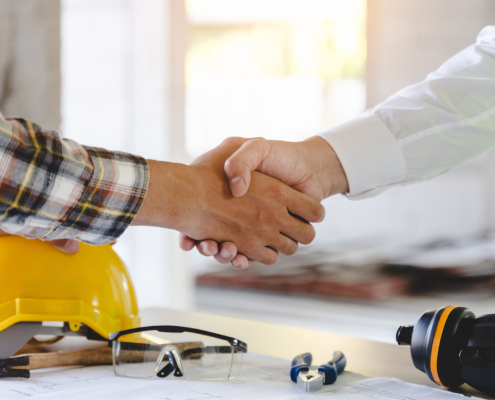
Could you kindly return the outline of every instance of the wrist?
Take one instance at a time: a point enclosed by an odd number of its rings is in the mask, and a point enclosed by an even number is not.
[[[184,228],[185,222],[185,215],[188,215],[188,209],[192,208],[190,203],[195,197],[192,191],[192,174],[191,167],[187,165],[176,163],[148,160],[150,178],[147,192],[142,205],[138,213],[132,223],[132,225],[154,226],[177,230]]]
[[[308,149],[308,156],[314,172],[323,189],[324,195],[325,198],[341,193],[345,193],[349,191],[349,184],[344,170],[336,153],[327,141],[320,136],[314,136],[307,139],[303,142]]]

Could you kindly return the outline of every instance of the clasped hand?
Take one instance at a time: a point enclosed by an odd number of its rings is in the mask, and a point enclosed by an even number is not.
[[[301,142],[270,141],[259,139],[228,138],[216,148],[204,154],[188,165],[148,160],[150,179],[147,193],[132,225],[158,226],[180,231],[180,247],[187,251],[195,247],[204,255],[213,256],[221,263],[231,262],[234,267],[240,269],[248,267],[253,260],[265,264],[272,264],[277,261],[279,252],[289,256],[296,252],[299,243],[308,244],[315,238],[315,230],[311,224],[322,221],[326,212],[319,201],[331,195],[348,191],[348,183],[340,162],[332,148],[320,137],[314,137]],[[70,254],[78,251],[78,244],[72,240],[52,243],[57,248]]]
[[[270,222],[276,222],[270,229],[277,229],[277,222],[284,224],[277,241],[264,244],[266,248],[262,254],[270,254],[269,259],[252,258],[249,253],[243,250],[235,240],[219,241],[214,239],[201,241],[181,230],[180,247],[187,252],[196,246],[201,254],[214,257],[221,263],[232,262],[233,267],[241,269],[246,268],[254,260],[269,264],[279,256],[272,250],[277,250],[283,254],[293,254],[297,249],[297,243],[309,244],[314,239],[314,230],[308,222],[320,222],[324,216],[324,209],[318,202],[333,194],[348,191],[347,181],[341,165],[332,149],[322,137],[314,137],[302,142],[295,143],[257,139],[230,138],[223,142],[220,146],[196,160],[193,164],[204,164],[210,156],[210,162],[217,164],[224,160],[222,167],[216,166],[220,178],[224,178],[226,173],[230,186],[230,192],[238,199],[257,193],[258,180],[273,188],[262,193],[268,197],[281,198],[275,192],[283,193],[285,203],[278,205],[286,210],[285,214],[268,212]],[[255,169],[278,179],[278,181],[266,180],[266,176],[261,177]],[[250,204],[245,203],[239,211],[243,213],[249,213]],[[252,242],[253,237],[244,236],[244,242]],[[280,180],[291,187],[281,185]],[[295,225],[294,219],[300,223]],[[305,229],[301,230],[301,222]],[[312,236],[306,236],[310,231]],[[279,215],[278,219],[272,216]]]
[[[295,254],[299,243],[308,244],[315,238],[315,231],[310,222],[318,222],[324,217],[324,208],[316,201],[273,178],[257,172],[252,173],[249,191],[242,197],[233,197],[224,170],[224,163],[243,143],[243,139],[229,139],[213,150],[197,158],[189,167],[192,171],[188,179],[191,190],[187,197],[187,217],[183,221],[183,226],[175,228],[193,240],[209,239],[218,243],[235,243],[236,251],[248,259],[271,265],[277,261],[279,252],[286,255]]]

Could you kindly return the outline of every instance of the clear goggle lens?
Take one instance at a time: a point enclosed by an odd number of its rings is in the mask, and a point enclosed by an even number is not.
[[[242,362],[242,352],[225,340],[219,339],[204,335],[186,332],[180,333],[171,333],[155,331],[145,331],[121,336],[117,340],[112,342],[114,367],[116,375],[125,377],[142,378],[150,378],[156,375],[163,377],[170,375],[173,371],[176,376],[183,375],[186,379],[197,380],[223,380],[234,379],[239,375]]]

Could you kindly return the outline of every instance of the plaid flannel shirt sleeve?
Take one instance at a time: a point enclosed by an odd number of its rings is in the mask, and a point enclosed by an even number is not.
[[[121,235],[136,215],[146,194],[149,176],[149,169],[145,159],[130,154],[83,146],[71,140],[62,138],[58,132],[44,130],[35,124],[22,119],[4,119],[0,114],[0,228],[9,233],[46,240],[65,239],[74,239],[95,245],[109,244]]]

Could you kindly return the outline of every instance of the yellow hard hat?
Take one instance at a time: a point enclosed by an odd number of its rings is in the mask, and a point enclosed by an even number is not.
[[[49,243],[38,240],[31,240],[18,236],[2,236],[0,240],[0,358],[11,356],[35,334],[80,335],[93,339],[107,339],[110,333],[140,326],[140,320],[133,286],[125,266],[110,245],[100,246],[92,246],[81,243],[80,251],[74,255],[67,255],[53,248]],[[46,321],[57,321],[63,325],[50,324]]]

